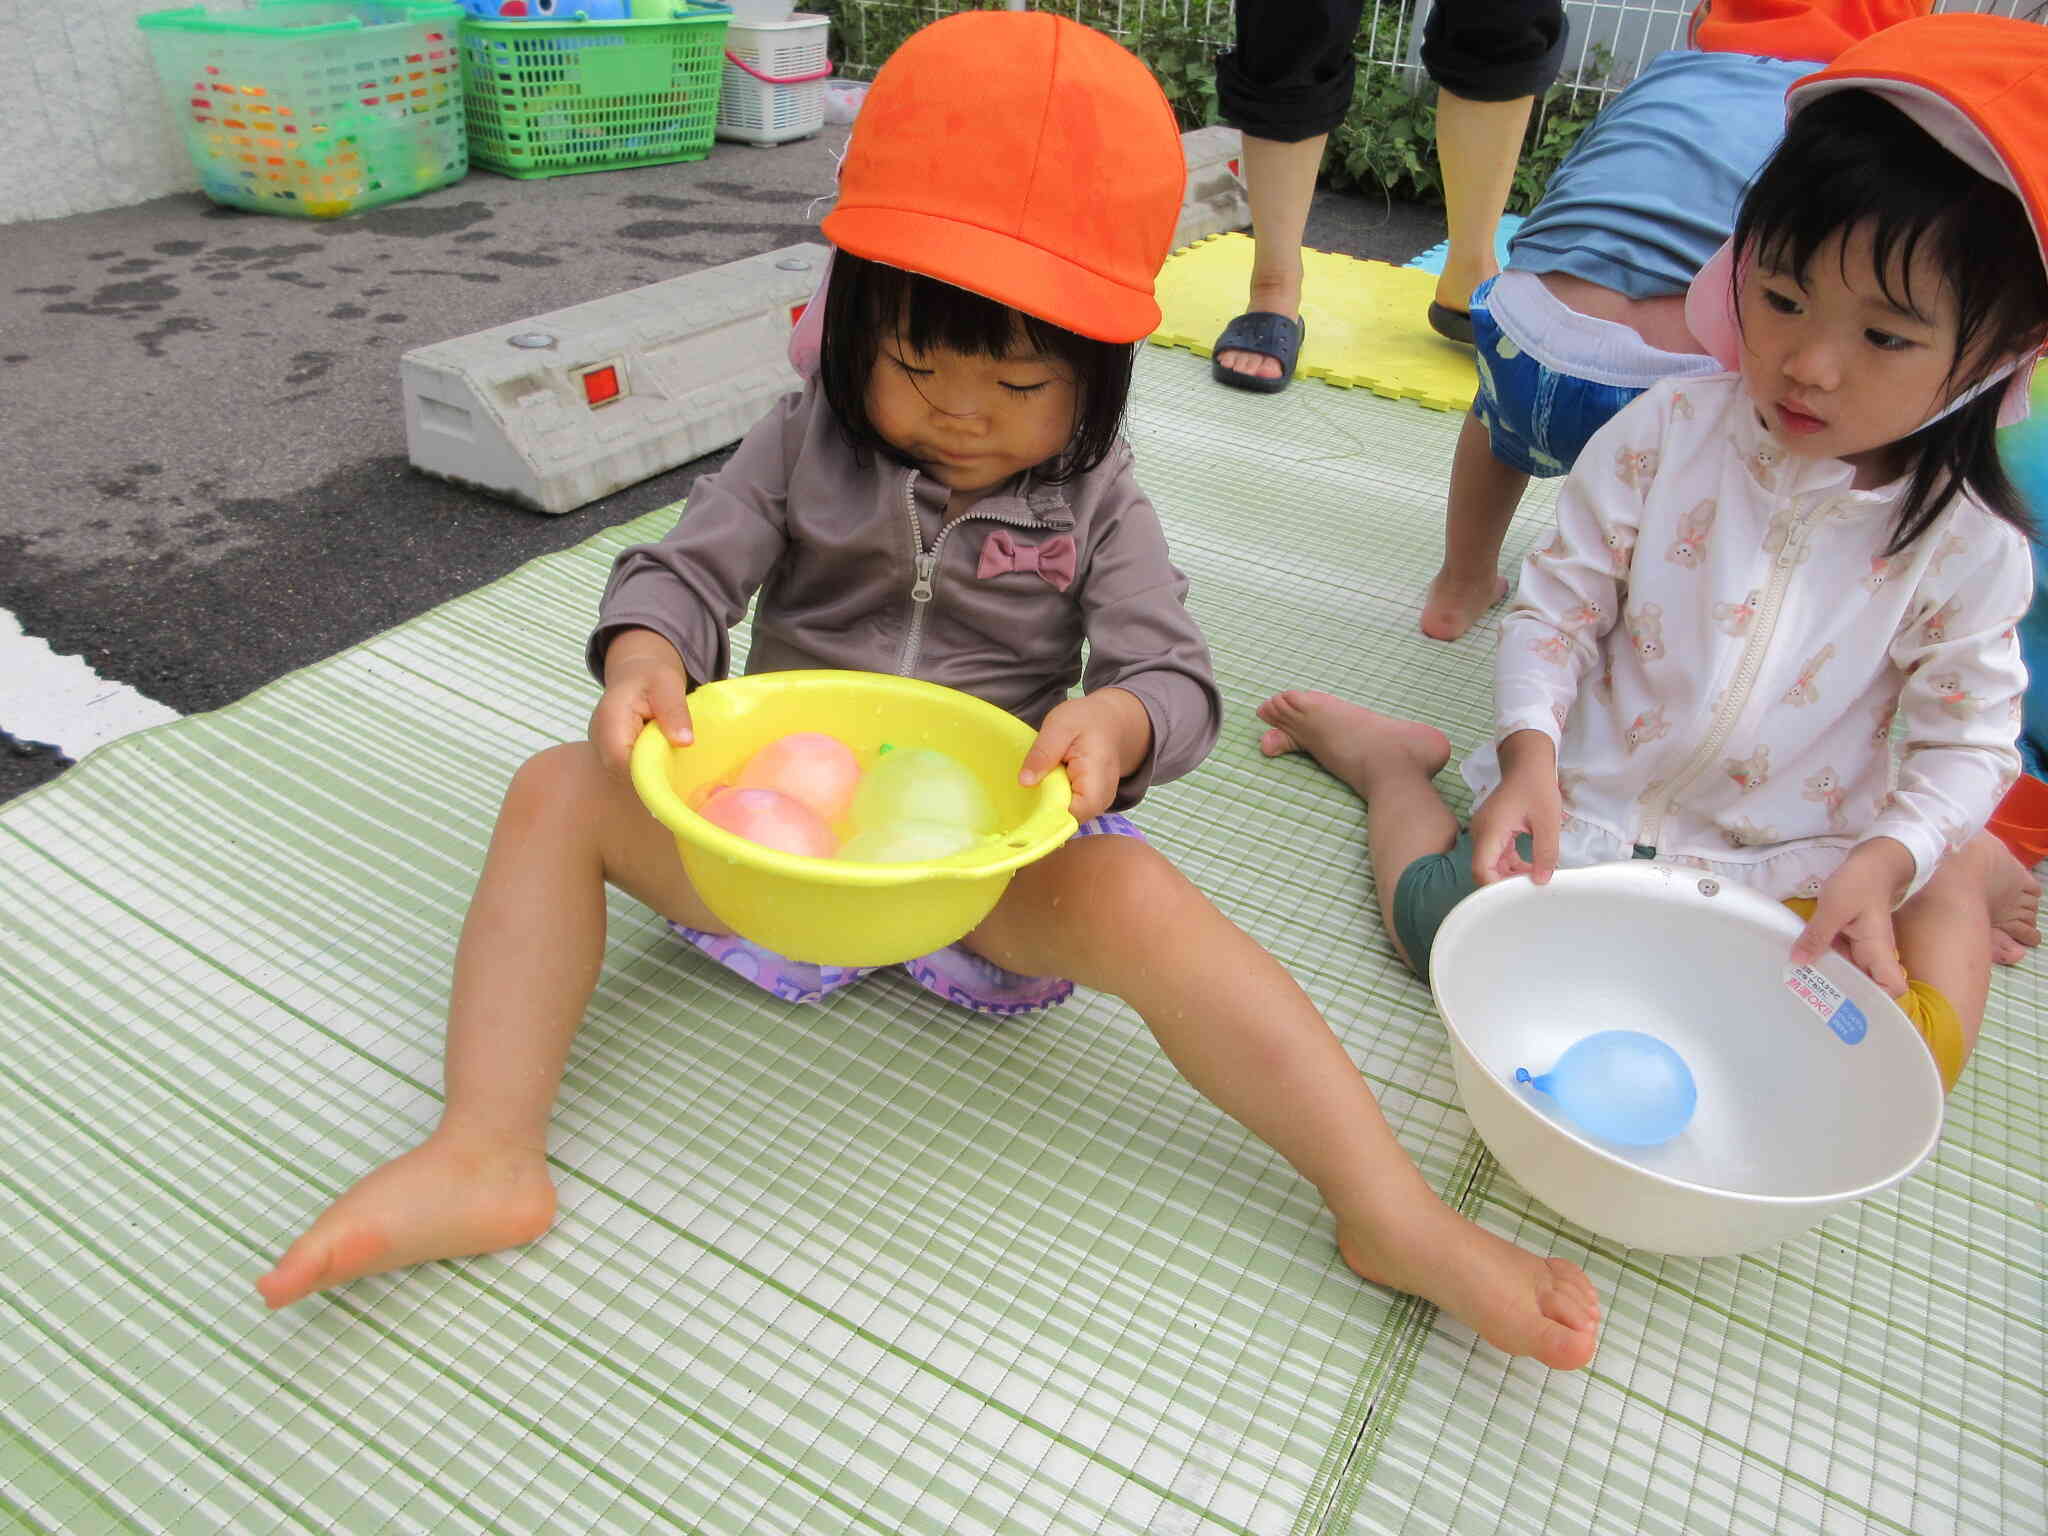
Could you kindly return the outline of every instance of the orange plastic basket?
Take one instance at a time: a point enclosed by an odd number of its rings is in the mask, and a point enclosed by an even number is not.
[[[2006,794],[1987,823],[1988,830],[2003,841],[2021,862],[2031,868],[2048,858],[2048,783],[2024,773]]]

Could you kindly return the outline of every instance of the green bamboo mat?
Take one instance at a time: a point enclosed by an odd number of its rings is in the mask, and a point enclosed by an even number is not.
[[[1141,348],[1132,436],[1215,647],[1232,719],[1211,761],[1143,806],[1146,830],[1297,973],[1328,1014],[1430,1181],[1501,1232],[1588,1265],[1608,1306],[1607,1340],[1591,1371],[1566,1377],[1506,1361],[1424,1307],[1351,1278],[1311,1189],[1180,1082],[1125,1009],[1088,995],[1036,1020],[994,1023],[946,1009],[899,977],[877,976],[823,1008],[790,1009],[746,990],[616,898],[610,958],[554,1119],[559,1226],[529,1249],[366,1280],[273,1317],[248,1284],[326,1199],[432,1124],[449,955],[505,777],[538,745],[580,734],[591,700],[580,643],[613,550],[667,525],[659,513],[544,561],[223,709],[113,744],[0,816],[0,1517],[49,1531],[1348,1532],[1352,1530],[2043,1530],[2042,1055],[2036,967],[2005,975],[1938,1160],[1897,1192],[1757,1259],[1689,1263],[1615,1250],[1523,1197],[1469,1136],[1434,1013],[1377,936],[1357,805],[1309,764],[1259,759],[1251,705],[1298,681],[1436,719],[1464,746],[1486,730],[1489,634],[1446,648],[1413,632],[1458,420],[1354,392],[1296,389],[1269,400],[1215,389],[1197,359]]]

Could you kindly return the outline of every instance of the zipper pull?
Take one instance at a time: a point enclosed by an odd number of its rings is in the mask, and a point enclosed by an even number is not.
[[[938,556],[934,553],[921,553],[915,557],[916,578],[911,593],[912,600],[920,604],[928,602],[933,598],[932,578],[936,568]]]

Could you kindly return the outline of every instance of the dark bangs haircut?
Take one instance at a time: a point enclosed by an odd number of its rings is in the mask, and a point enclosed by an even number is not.
[[[1035,473],[1041,480],[1059,483],[1097,468],[1107,458],[1121,430],[1130,387],[1135,345],[1092,340],[961,288],[839,250],[834,253],[824,315],[820,372],[826,399],[858,453],[875,452],[898,465],[916,467],[877,433],[865,409],[869,381],[884,342],[898,339],[916,353],[940,347],[971,356],[999,359],[1011,353],[1020,325],[1025,347],[1070,369],[1077,383],[1076,429],[1063,453]]]
[[[1935,295],[1910,293],[1905,273],[1916,252],[1924,251],[1952,287],[1958,316],[1958,347],[1947,374],[1950,398],[1978,383],[2005,358],[2038,348],[2048,334],[2048,276],[2023,206],[2014,194],[1968,168],[1896,108],[1872,92],[1850,88],[1821,97],[1792,116],[1783,141],[1749,188],[1735,223],[1735,249],[1805,281],[1818,250],[1833,236],[1869,221],[1878,280],[1888,300],[1916,314],[1931,314]],[[1994,442],[2002,384],[1904,440],[1910,476],[1885,554],[1900,553],[1924,533],[1953,495],[1965,487],[1995,514],[2031,536],[2033,521],[2000,463]]]

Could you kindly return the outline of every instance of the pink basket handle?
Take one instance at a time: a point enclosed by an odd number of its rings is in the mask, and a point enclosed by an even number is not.
[[[728,49],[723,53],[726,59],[747,74],[765,83],[783,85],[811,82],[831,75],[832,67],[829,62],[821,68],[802,74],[780,77],[765,74],[734,54]]]

